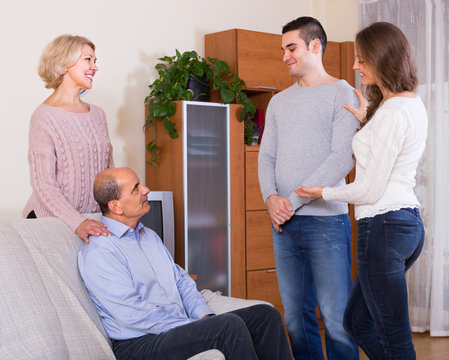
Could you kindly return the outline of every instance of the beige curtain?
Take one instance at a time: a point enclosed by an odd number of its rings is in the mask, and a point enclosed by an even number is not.
[[[418,169],[416,191],[422,205],[421,212],[426,227],[426,242],[421,256],[408,273],[407,278],[409,290],[409,308],[412,331],[421,332],[430,330],[431,336],[449,336],[449,94],[448,90],[449,76],[449,0],[359,0],[361,28],[377,21],[386,21],[395,24],[404,31],[413,49],[417,62],[420,83],[418,91],[426,106],[429,117],[429,131],[426,151]]]

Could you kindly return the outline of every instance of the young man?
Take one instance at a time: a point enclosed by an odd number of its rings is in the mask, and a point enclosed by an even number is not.
[[[322,346],[315,311],[318,304],[325,329],[327,355],[329,359],[358,359],[358,349],[343,328],[343,314],[352,287],[351,268],[351,227],[346,203],[305,199],[293,192],[301,185],[339,186],[345,183],[344,178],[353,166],[351,141],[359,123],[342,105],[358,106],[358,100],[352,89],[345,81],[334,78],[325,71],[322,60],[327,40],[324,30],[316,19],[302,16],[284,26],[282,39],[283,59],[293,76],[299,78],[295,84],[273,97],[268,106],[264,133],[259,154],[259,180],[263,197],[266,202],[273,226],[273,245],[276,262],[278,280],[285,313],[284,317],[291,342],[293,354],[296,359],[323,359]]]
[[[229,359],[292,359],[280,315],[273,307],[266,305],[258,305],[215,316],[197,290],[195,283],[184,270],[174,263],[167,250],[156,233],[139,223],[139,219],[150,210],[147,197],[149,189],[140,183],[136,174],[129,168],[106,169],[97,176],[94,183],[94,198],[99,204],[103,215],[101,220],[112,234],[107,236],[90,236],[90,244],[84,244],[80,249],[78,255],[79,270],[90,296],[97,308],[108,336],[112,339],[114,353],[118,360],[125,359],[186,359],[205,350],[218,349]]]

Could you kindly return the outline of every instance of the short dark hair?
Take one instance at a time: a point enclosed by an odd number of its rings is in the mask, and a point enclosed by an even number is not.
[[[322,53],[323,57],[326,48],[327,42],[327,36],[325,31],[321,24],[317,19],[311,17],[303,16],[305,17],[300,17],[290,22],[283,26],[282,30],[282,34],[292,31],[296,30],[300,30],[300,37],[305,43],[308,48],[310,42],[317,37],[320,40],[322,48]]]
[[[102,174],[100,173],[97,177],[94,182],[94,191],[93,189],[94,198],[100,206],[101,211],[104,216],[109,212],[108,202],[112,200],[119,200],[121,196],[121,190],[117,183],[117,179],[113,176],[109,174]]]

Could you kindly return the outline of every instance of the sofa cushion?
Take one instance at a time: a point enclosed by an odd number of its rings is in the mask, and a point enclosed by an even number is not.
[[[115,359],[97,312],[85,289],[77,269],[77,251],[83,241],[58,218],[43,218],[38,220],[23,220],[0,222],[0,321],[0,359],[11,359]]]
[[[61,331],[57,315],[51,306],[51,302],[39,273],[27,248],[14,228],[6,224],[0,223],[0,342],[0,359],[33,359],[44,358],[65,359],[69,357]]]

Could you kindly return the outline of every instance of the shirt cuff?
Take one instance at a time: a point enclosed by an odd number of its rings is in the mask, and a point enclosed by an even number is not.
[[[292,192],[288,198],[292,208],[292,210],[296,212],[299,208],[303,206],[306,203],[302,200],[305,199],[294,192],[293,193]]]
[[[322,198],[326,201],[338,201],[338,198],[334,195],[336,195],[336,189],[338,192],[338,188],[326,187],[325,186],[322,190]]]
[[[215,313],[205,304],[203,305],[201,305],[196,308],[195,309],[192,314],[195,319],[200,319],[205,316],[208,315],[215,315]]]

